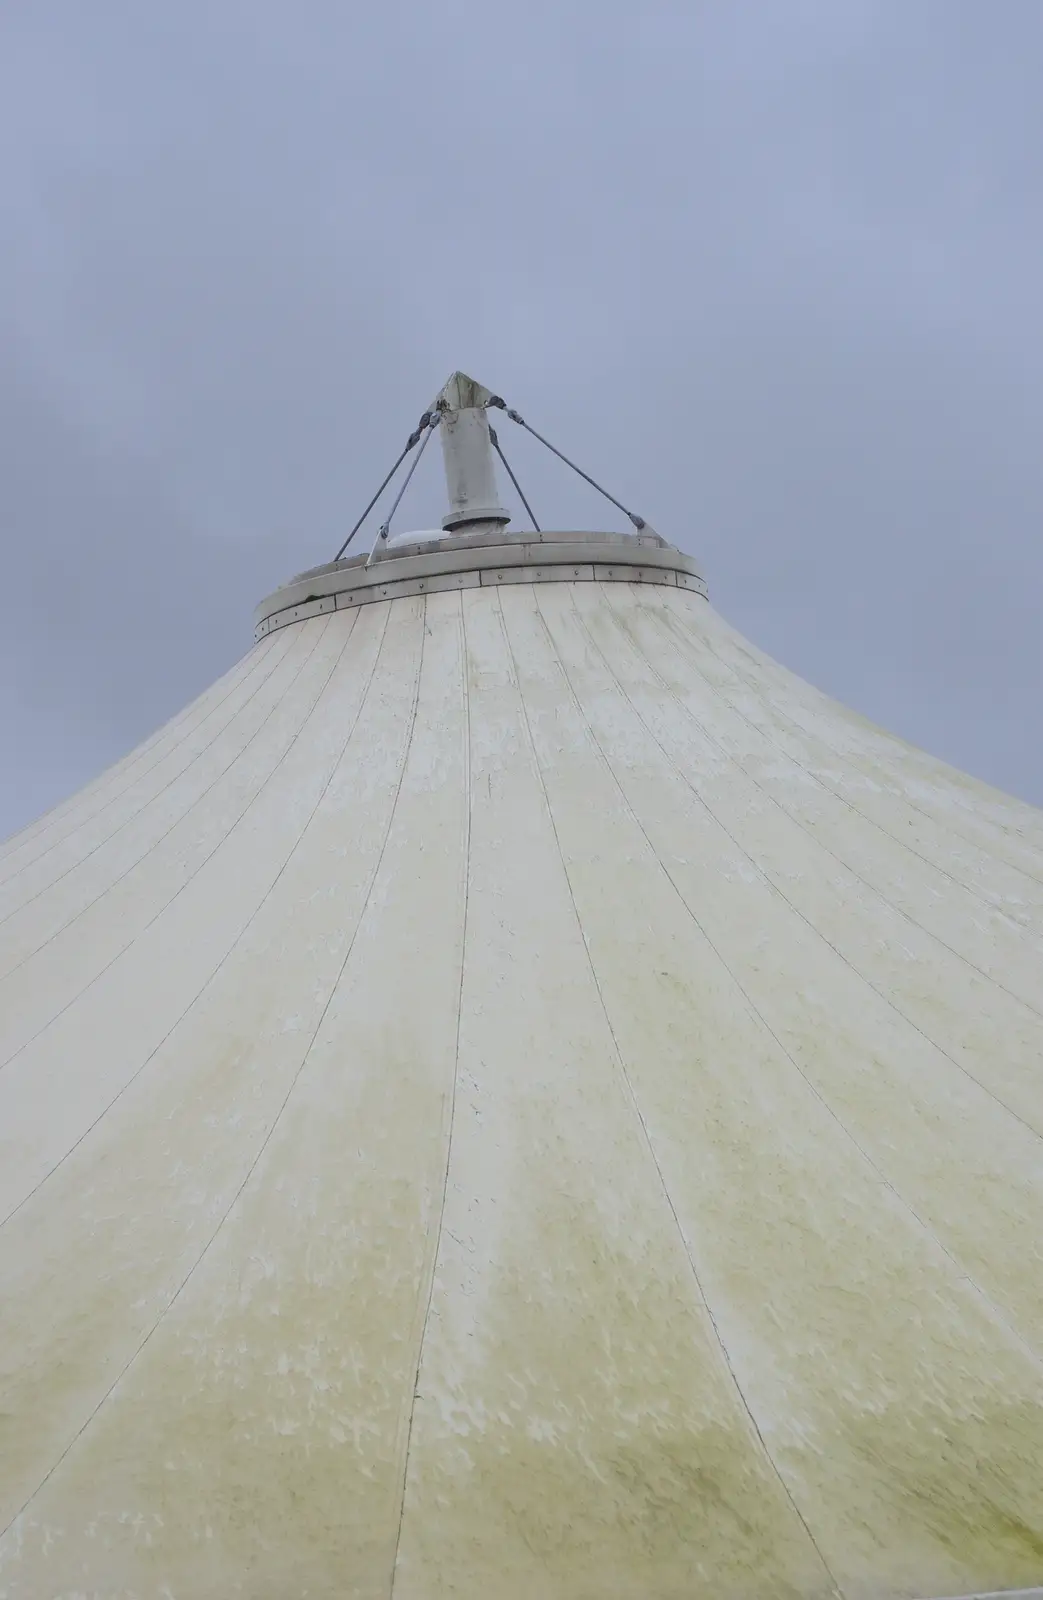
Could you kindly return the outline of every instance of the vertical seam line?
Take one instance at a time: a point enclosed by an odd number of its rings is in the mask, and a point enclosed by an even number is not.
[[[684,908],[742,997],[749,1010],[800,1076],[809,1090],[883,1185],[920,1228],[978,1298],[997,1326],[1002,1329],[1037,1368],[1043,1365],[1043,1358],[1011,1324],[989,1296],[872,1158],[783,1042],[748,992],[705,928],[663,861],[629,802],[588,721],[592,738],[619,792],[624,806],[642,833],[660,868]],[[662,750],[619,682],[577,611],[577,619],[592,648],[600,657],[622,696],[653,741]]]
[[[121,958],[136,940],[144,935],[161,917],[199,875],[227,841],[279,771],[318,704],[337,666],[339,656],[331,666],[297,729],[269,772],[236,818],[194,870],[160,908],[104,966],[33,1034],[0,1062],[0,1074],[77,1003]],[[279,699],[274,703],[254,737],[260,734],[267,723],[293,689],[310,661],[326,632],[324,628]]]
[[[365,898],[344,958],[304,1053],[276,1114],[241,1182],[209,1239],[171,1298],[105,1393],[98,1402],[72,1439],[19,1510],[0,1534],[1,1540],[21,1517],[71,1452],[173,1309],[229,1219],[275,1133],[291,1097],[301,1077],[345,971],[367,911],[373,887],[385,853],[397,806],[414,728],[423,654],[423,635],[411,721],[394,794],[380,850],[371,874]],[[310,817],[298,838],[302,837],[310,824]]]
[[[382,634],[359,706],[332,772],[309,817],[272,882],[216,965],[167,1031],[109,1102],[64,1154],[0,1222],[0,1232],[65,1163],[147,1068],[210,986],[214,983],[223,968],[261,912],[291,862],[339,767],[362,713],[383,647]],[[351,636],[349,632],[337,665]]]
[[[0,975],[0,983],[5,981],[62,934],[148,858],[185,819],[245,753],[265,727],[268,720],[307,663],[308,657],[258,726],[209,783],[144,851],[98,893],[15,965]],[[231,717],[160,790],[89,850],[45,885],[0,918],[0,927],[19,915],[75,872],[137,820],[191,770],[233,726],[238,717],[244,713],[278,667],[278,661],[253,689]],[[24,870],[46,858],[47,850],[4,882],[12,882]]]
[[[938,934],[920,922],[910,913],[890,900],[887,895],[841,856],[827,843],[811,830],[805,822],[772,794],[747,768],[739,757],[728,751],[717,736],[708,729],[680,695],[667,683],[645,652],[641,650],[625,635],[614,607],[610,604],[605,607],[619,635],[632,650],[699,733],[721,753],[727,763],[732,766],[785,818],[800,829],[816,848],[820,849],[860,883],[886,908],[933,941],[1036,1019],[1043,1020],[1043,1013],[951,945]],[[673,634],[660,631],[669,647],[677,652],[678,646]],[[787,755],[788,760],[802,772],[807,770]],[[725,702],[728,709],[745,721],[741,714]],[[709,685],[711,693],[720,698],[713,685]],[[653,614],[651,619],[658,628],[658,617]],[[757,734],[762,732],[752,724],[748,724]],[[836,800],[841,798],[831,790],[827,790]],[[894,843],[900,845],[900,841],[887,834]],[[812,774],[806,773],[816,783],[820,782]],[[933,869],[947,877],[940,869]]]
[[[950,834],[953,839],[997,861],[1010,871],[1024,877],[1038,887],[1043,887],[1043,880],[1038,878],[1031,872],[998,854],[994,848],[975,840],[964,834],[950,823],[932,815],[906,796],[904,791],[898,796],[891,794],[891,799],[897,799],[900,804],[905,805],[929,822],[932,826]],[[707,638],[705,642],[708,651],[721,665],[737,679],[740,687],[744,687],[763,703],[768,710],[774,713],[787,723],[794,734],[798,739],[802,737],[810,740],[819,745],[824,743],[823,739],[810,728],[806,727],[795,718],[766,698],[755,686],[740,667],[730,665]],[[800,767],[811,777],[842,799],[860,816],[877,828],[897,844],[902,845],[903,841],[899,839],[837,791],[820,779],[810,768],[806,768],[802,762],[796,762]],[[857,752],[851,752],[852,759],[857,763],[866,762],[866,766],[861,767],[863,774],[871,778],[872,772],[866,769],[874,766],[873,758],[869,755],[859,756]],[[945,872],[944,868],[939,867],[927,857],[921,855],[910,846],[904,844],[906,848],[940,872]],[[1018,833],[1016,837],[1034,854],[1038,854],[1038,847]],[[680,620],[671,612],[671,620],[667,625],[671,632],[675,631],[671,624]],[[956,882],[973,894],[975,891],[962,883],[958,878]],[[767,734],[763,735],[777,748],[783,750]],[[771,666],[783,671],[787,670],[772,661]],[[878,770],[884,770],[882,761],[875,764]],[[998,830],[1002,833],[1002,825],[996,824]],[[992,902],[984,901],[983,903],[992,905]],[[790,756],[791,761],[797,759]],[[945,764],[939,760],[939,765]],[[822,696],[828,700],[829,696]],[[945,876],[952,876],[946,872]],[[749,724],[756,727],[754,723]]]
[[[501,625],[514,676],[531,756],[544,801],[580,937],[621,1077],[668,1207],[701,1303],[712,1328],[726,1370],[748,1423],[785,1498],[804,1530],[836,1594],[842,1596],[843,1592],[770,1450],[740,1383],[704,1288],[696,1264],[693,1250],[687,1238],[671,1195],[619,1044],[584,930],[542,770],[533,739],[523,692],[517,676],[514,653],[508,635],[498,589],[497,594]],[[575,689],[552,640],[534,588],[534,603],[565,685],[576,701]],[[600,748],[581,709],[581,718],[599,752]]]
[[[47,827],[32,835],[20,845],[0,855],[0,871],[4,861],[63,821],[73,821],[72,827],[59,838],[45,845],[43,849],[0,879],[0,888],[14,881],[21,873],[45,858],[49,853],[74,836],[78,831],[131,789],[164,761],[173,755],[246,683],[271,652],[265,652],[247,671],[240,675],[226,692],[197,721],[193,723],[165,750],[120,788],[105,797],[102,790],[101,803],[76,821],[73,809],[81,795],[75,795],[69,800],[70,812],[64,817],[56,815]],[[132,764],[137,757],[148,752],[151,742],[147,740],[142,750],[132,752],[126,759],[128,766],[124,776],[132,769]],[[291,652],[287,647],[264,676],[262,684]],[[96,782],[99,788],[113,771],[119,769],[121,763],[117,762],[115,767],[100,775]],[[87,784],[86,788],[89,792],[95,786]]]
[[[402,1489],[388,1599],[393,1600],[397,1576],[408,1486],[408,1471],[418,1388],[434,1295],[447,1199],[452,1153],[459,1068],[470,877],[471,812],[471,735],[469,694],[467,672],[467,648],[463,593],[459,592],[462,692],[464,711],[464,742],[466,811],[463,879],[464,885],[461,936],[461,952],[453,1075],[451,1089],[443,1183],[431,1262],[431,1271],[411,1394],[402,1472]]]

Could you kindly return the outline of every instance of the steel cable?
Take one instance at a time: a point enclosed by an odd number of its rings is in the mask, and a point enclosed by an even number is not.
[[[431,419],[433,415],[437,418],[440,414],[426,411],[421,418],[417,428],[410,436],[403,450],[340,548],[334,560],[339,561],[399,468],[410,452],[419,443],[427,428],[431,426]]]
[[[388,540],[391,522],[423,454],[428,442],[440,420],[440,413],[431,413],[419,447],[385,520],[381,526],[366,564],[368,566],[372,561],[380,540]]]
[[[536,532],[541,532],[540,527],[520,485],[500,445],[497,434],[493,426],[489,424],[489,432],[491,441],[511,481],[519,496]]]
[[[486,406],[504,410],[508,417],[534,436],[547,448],[628,517],[632,524],[640,531],[647,527],[646,520],[631,511],[588,474],[530,425],[525,420],[516,410],[509,408],[501,397],[492,395]]]

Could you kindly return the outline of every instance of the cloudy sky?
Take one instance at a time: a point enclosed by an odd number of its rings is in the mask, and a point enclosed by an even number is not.
[[[1043,582],[1043,5],[1037,0],[514,0],[379,0],[32,1],[0,0],[0,835],[24,823],[145,736],[247,648],[254,601],[294,570],[330,558],[425,404],[457,365],[491,385],[674,541],[702,558],[715,604],[763,647],[842,700],[986,780],[1043,804],[1041,592]],[[527,440],[503,434],[543,525],[606,525],[600,503]],[[400,526],[429,524],[442,511],[434,470],[404,506]]]

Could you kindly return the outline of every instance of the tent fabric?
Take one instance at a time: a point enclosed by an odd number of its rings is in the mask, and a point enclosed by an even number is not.
[[[948,768],[841,708],[753,649],[697,595],[624,582],[470,588],[335,612],[274,633],[153,740],[0,849],[0,1598],[112,1596],[558,1600],[955,1595],[1043,1583],[1043,815]]]

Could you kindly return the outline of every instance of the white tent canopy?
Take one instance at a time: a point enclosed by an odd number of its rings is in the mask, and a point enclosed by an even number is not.
[[[140,749],[0,851],[0,1597],[74,1596],[565,1600],[954,1595],[1043,1584],[1043,817],[872,728],[770,662],[718,617],[665,542],[588,537],[579,578],[539,545],[490,530],[413,557],[389,546],[376,589],[343,562],[264,606],[258,643],[232,672]]]

